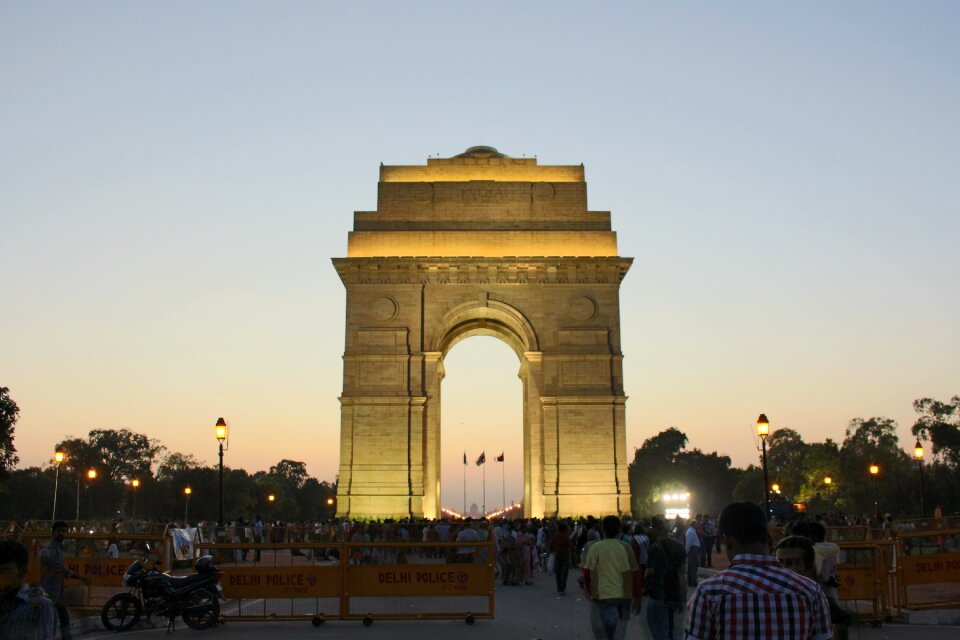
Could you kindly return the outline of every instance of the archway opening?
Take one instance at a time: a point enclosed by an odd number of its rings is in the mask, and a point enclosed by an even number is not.
[[[485,505],[487,513],[522,501],[524,488],[523,409],[523,385],[518,375],[520,365],[516,352],[501,339],[485,335],[473,335],[455,344],[445,357],[443,366],[445,374],[441,388],[441,508],[468,515],[481,515]],[[485,453],[485,464],[479,467],[476,460]],[[495,461],[502,452],[504,462]]]

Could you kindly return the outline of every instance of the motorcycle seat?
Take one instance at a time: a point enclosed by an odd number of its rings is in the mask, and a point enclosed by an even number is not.
[[[179,577],[175,576],[164,576],[164,580],[168,584],[170,588],[177,590],[195,583],[204,582],[208,577],[197,573],[186,576]]]

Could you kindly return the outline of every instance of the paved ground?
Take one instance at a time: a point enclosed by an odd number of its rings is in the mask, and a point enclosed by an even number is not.
[[[252,640],[297,638],[385,640],[402,639],[430,640],[469,639],[498,640],[572,640],[592,638],[588,622],[588,603],[578,594],[574,579],[570,579],[569,596],[557,598],[552,576],[537,574],[534,586],[504,587],[498,585],[496,593],[496,619],[480,620],[470,627],[460,620],[426,621],[400,621],[376,620],[371,627],[364,627],[360,621],[329,621],[316,629],[308,622],[232,622],[207,631],[192,631],[179,621],[175,637],[195,637],[199,634],[211,640],[218,638],[248,638]],[[880,628],[858,627],[850,629],[850,638],[857,640],[879,640],[905,638],[912,640],[954,640],[960,636],[960,627],[934,627],[889,625]],[[101,630],[83,635],[83,640],[148,638],[158,640],[164,636],[165,626],[151,629],[136,629],[119,636]],[[636,617],[627,632],[627,638],[648,638],[644,624]]]

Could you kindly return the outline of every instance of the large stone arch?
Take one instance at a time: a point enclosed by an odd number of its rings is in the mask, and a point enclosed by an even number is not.
[[[619,285],[632,261],[617,255],[615,234],[610,230],[609,213],[587,211],[583,167],[538,166],[535,159],[510,159],[488,148],[478,148],[451,159],[429,159],[427,167],[382,167],[377,212],[357,212],[347,257],[333,260],[347,291],[338,514],[349,517],[438,517],[440,512],[440,406],[444,356],[457,342],[473,335],[492,335],[506,342],[518,356],[523,387],[524,512],[527,516],[596,514],[628,511],[629,501],[619,319]]]

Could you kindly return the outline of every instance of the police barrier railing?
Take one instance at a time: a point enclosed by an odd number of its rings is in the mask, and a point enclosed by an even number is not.
[[[20,527],[18,523],[14,521],[0,521],[0,539],[19,539],[20,535]]]
[[[905,608],[914,609],[950,607],[960,606],[960,528],[926,531],[901,531],[897,533],[899,554],[897,560],[897,575],[901,605]]]
[[[870,540],[870,529],[866,526],[855,525],[853,526],[831,526],[827,527],[827,539],[831,542],[839,543],[842,542],[866,542]]]
[[[874,543],[842,542],[838,544],[841,551],[836,567],[836,572],[839,585],[839,599],[845,602],[845,608],[853,607],[859,617],[878,623],[891,615],[888,606],[888,569],[885,565],[882,548]],[[868,609],[865,613],[860,606],[861,602],[866,604]]]
[[[351,563],[345,565],[343,618],[362,618],[367,625],[375,618],[394,619],[449,619],[464,618],[469,625],[477,618],[494,618],[494,546],[489,542],[406,543],[402,542],[351,542],[344,545]]]
[[[462,619],[492,618],[494,614],[493,585],[493,544],[488,542],[432,543],[364,540],[355,542],[267,543],[256,545],[252,554],[248,545],[233,543],[198,543],[199,553],[220,556],[221,583],[225,597],[231,599],[222,608],[222,619],[238,621],[261,620],[311,620],[316,624],[328,619],[362,619],[366,625],[376,619]]]
[[[164,567],[164,559],[169,556],[169,538],[166,524],[92,521],[68,521],[68,530],[63,543],[64,565],[78,575],[90,578],[91,584],[88,588],[70,580],[65,581],[65,597],[67,605],[80,609],[97,609],[122,586],[122,574],[132,562],[147,553],[147,544],[150,548],[149,556],[157,561],[159,567]],[[51,538],[52,521],[27,521],[19,537],[31,556],[28,569],[27,581],[32,585],[39,585],[43,576],[40,554]]]

